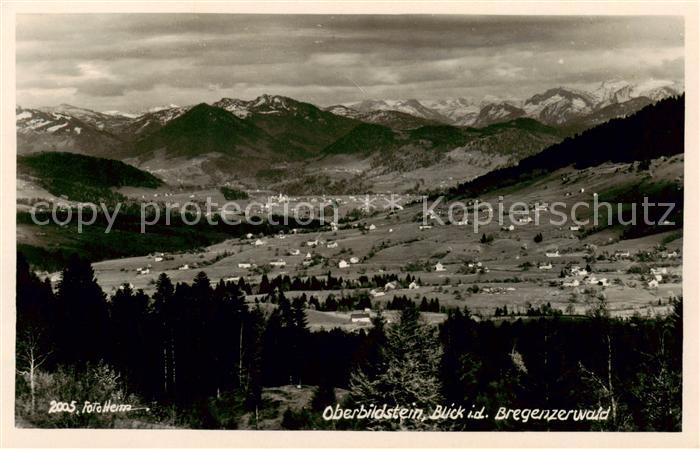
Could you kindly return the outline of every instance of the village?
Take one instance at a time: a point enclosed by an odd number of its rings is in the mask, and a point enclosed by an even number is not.
[[[97,262],[94,267],[98,281],[108,293],[127,283],[148,293],[153,292],[157,276],[164,272],[175,282],[190,282],[197,272],[204,271],[213,282],[245,282],[253,286],[259,285],[262,277],[323,278],[329,275],[344,279],[343,289],[322,291],[284,291],[287,297],[314,296],[321,302],[328,298],[363,293],[371,299],[370,309],[334,311],[308,310],[311,329],[370,327],[370,318],[397,297],[405,296],[417,303],[423,299],[439,301],[441,311],[423,314],[432,322],[440,322],[449,308],[466,308],[477,317],[492,318],[504,319],[501,312],[505,306],[512,317],[523,316],[545,304],[562,314],[584,315],[602,299],[606,300],[611,314],[619,316],[662,314],[667,312],[673,299],[682,296],[682,236],[674,230],[634,239],[621,240],[611,229],[588,233],[590,226],[550,224],[548,207],[535,205],[551,199],[564,197],[579,201],[606,189],[606,184],[619,167],[611,164],[603,169],[576,172],[577,183],[561,183],[562,174],[553,174],[541,183],[518,192],[516,199],[530,205],[527,211],[517,214],[510,224],[489,223],[474,233],[469,218],[448,221],[449,203],[442,204],[424,218],[421,214],[423,205],[414,198],[399,207],[378,208],[370,213],[362,213],[362,198],[332,198],[348,207],[340,219],[313,231],[296,229],[271,235],[251,233],[198,250],[175,253],[160,252],[144,256]],[[414,282],[390,282],[367,289],[355,283],[361,276],[385,275],[416,277]],[[272,207],[288,201],[323,201],[322,197],[292,198],[279,194],[265,197]],[[265,301],[265,295],[256,294],[254,287],[247,300],[252,303]],[[496,194],[482,201],[502,202],[504,196]],[[537,224],[533,218],[535,211],[539,215]]]

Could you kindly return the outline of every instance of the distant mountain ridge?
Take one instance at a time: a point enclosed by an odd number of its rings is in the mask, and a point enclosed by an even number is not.
[[[617,117],[613,115],[603,115],[600,111],[609,106],[636,100],[635,104],[640,104],[639,98],[645,98],[647,104],[682,93],[683,88],[676,83],[666,80],[650,80],[635,84],[622,80],[602,81],[596,88],[589,91],[564,87],[552,88],[523,100],[504,100],[496,98],[486,98],[480,102],[464,98],[425,101],[413,100],[365,100],[361,102],[329,107],[339,110],[343,107],[342,113],[349,116],[358,112],[365,113],[372,111],[397,111],[407,113],[421,118],[437,120],[450,125],[483,127],[501,121],[512,120],[519,117],[529,117],[550,125],[567,126],[577,121],[592,122],[592,116],[596,117],[599,123]],[[615,109],[605,109],[609,113],[630,109],[622,107]]]
[[[191,164],[205,164],[198,169],[203,179],[216,175],[213,179],[226,179],[232,172],[245,176],[272,164],[285,164],[343,155],[357,161],[380,156],[398,170],[408,167],[424,167],[442,159],[449,152],[477,152],[487,158],[498,155],[499,160],[515,161],[531,155],[564,138],[615,118],[627,116],[677,91],[677,86],[659,81],[634,85],[620,81],[604,82],[591,91],[557,88],[549,89],[522,101],[491,97],[478,103],[466,98],[421,102],[417,100],[367,100],[354,105],[337,105],[324,108],[280,95],[262,95],[252,100],[224,98],[211,104],[202,103],[192,106],[169,105],[156,107],[136,117],[114,111],[100,112],[65,104],[53,107],[30,109],[16,108],[18,155],[50,151],[67,152],[118,159],[159,173],[170,169],[178,183],[192,176]]]
[[[477,196],[496,189],[513,185],[570,165],[578,169],[600,165],[605,162],[630,162],[654,159],[664,156],[670,156],[684,152],[684,137],[685,95],[663,99],[652,105],[647,106],[627,117],[615,119],[589,129],[574,137],[568,138],[547,148],[543,151],[523,159],[516,165],[490,172],[471,181],[462,184],[450,191],[452,196]]]

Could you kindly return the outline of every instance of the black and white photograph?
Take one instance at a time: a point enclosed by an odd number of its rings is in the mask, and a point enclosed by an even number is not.
[[[684,226],[686,190],[686,37],[690,30],[683,14],[532,14],[316,13],[309,12],[103,12],[17,13],[14,17],[14,117],[9,118],[15,176],[12,247],[11,288],[2,289],[13,311],[14,369],[12,423],[15,429],[113,429],[275,431],[396,432],[546,432],[681,434],[687,406],[696,411],[698,403],[684,401],[684,307],[698,298],[684,297],[683,265],[689,257]]]

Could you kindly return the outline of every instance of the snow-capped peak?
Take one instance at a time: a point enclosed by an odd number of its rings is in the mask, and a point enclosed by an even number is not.
[[[148,113],[152,113],[159,112],[164,110],[171,109],[179,108],[179,106],[175,104],[167,104],[169,105],[165,105],[155,106],[150,108],[145,112]]]
[[[103,111],[102,114],[112,116],[118,117],[135,118],[139,116],[138,114],[127,113],[116,110],[111,110],[107,111]]]

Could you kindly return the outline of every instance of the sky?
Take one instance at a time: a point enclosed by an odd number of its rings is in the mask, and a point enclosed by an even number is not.
[[[27,107],[49,106],[65,103],[101,111],[139,112],[156,105],[171,104],[184,105],[215,101],[225,96],[249,100],[264,93],[283,95],[324,106],[370,99],[439,99],[463,97],[479,100],[485,97],[523,98],[556,86],[587,87],[613,78],[636,82],[653,78],[682,81],[684,74],[684,30],[683,17],[591,17],[424,15],[266,15],[216,14],[27,14],[16,17],[17,104]]]

